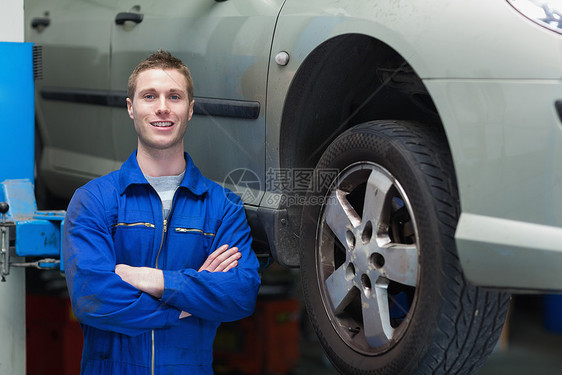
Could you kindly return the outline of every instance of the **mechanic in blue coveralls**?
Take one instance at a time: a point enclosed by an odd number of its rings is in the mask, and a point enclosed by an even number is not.
[[[253,313],[259,286],[258,261],[251,248],[251,238],[242,203],[236,195],[204,177],[184,150],[183,137],[193,112],[193,85],[188,68],[178,59],[164,51],[158,51],[139,64],[129,79],[127,106],[138,136],[138,147],[119,170],[94,180],[77,190],[68,207],[64,230],[64,257],[67,282],[74,313],[82,325],[84,340],[81,374],[212,374],[212,344],[220,322],[239,320]]]

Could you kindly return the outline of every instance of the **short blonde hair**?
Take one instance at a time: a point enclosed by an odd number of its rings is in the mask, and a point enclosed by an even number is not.
[[[133,71],[129,78],[127,94],[131,101],[133,100],[136,88],[136,84],[138,76],[141,72],[151,69],[176,70],[183,74],[186,79],[187,85],[187,90],[189,102],[193,101],[193,81],[189,69],[180,59],[173,56],[170,52],[160,49],[149,56],[138,64]]]

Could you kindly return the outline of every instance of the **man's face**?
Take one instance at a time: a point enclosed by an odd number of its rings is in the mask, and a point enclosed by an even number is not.
[[[183,151],[183,137],[187,127],[187,123],[191,118],[193,111],[193,101],[189,101],[187,90],[187,83],[185,77],[176,70],[148,69],[142,72],[137,76],[136,89],[133,99],[128,98],[127,103],[129,115],[134,122],[135,129],[139,138],[139,147],[148,150],[169,150],[174,151],[179,150]]]

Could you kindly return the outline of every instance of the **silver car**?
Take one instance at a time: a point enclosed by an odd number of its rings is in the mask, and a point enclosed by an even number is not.
[[[390,374],[467,374],[475,371],[491,352],[501,332],[512,290],[561,290],[562,283],[562,49],[560,1],[552,0],[483,0],[461,1],[413,0],[224,0],[25,0],[26,40],[43,46],[43,80],[38,82],[36,102],[40,145],[39,183],[54,197],[68,199],[77,186],[117,168],[136,146],[136,135],[125,108],[127,78],[135,64],[160,47],[180,57],[191,69],[195,83],[195,114],[185,138],[187,150],[206,176],[236,191],[244,200],[257,254],[272,255],[279,264],[299,268],[309,317],[330,360],[341,373]]]

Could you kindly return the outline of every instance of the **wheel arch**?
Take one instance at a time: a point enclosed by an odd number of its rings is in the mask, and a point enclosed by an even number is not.
[[[324,151],[335,138],[348,129],[361,123],[374,120],[410,120],[444,129],[436,108],[429,92],[418,75],[406,59],[388,44],[365,34],[350,33],[331,38],[319,45],[303,60],[294,77],[287,92],[282,113],[279,140],[279,165],[281,169],[310,170],[314,168]],[[283,234],[278,233],[273,235],[293,241],[276,241],[275,257],[283,264],[297,266],[298,253],[294,245],[298,243],[301,221],[302,205],[292,203],[303,201],[304,192],[284,191],[284,195],[292,198],[284,199],[285,205],[279,208],[286,210],[287,220],[283,228]]]
[[[349,128],[363,122],[381,119],[410,120],[442,126],[440,119],[430,94],[419,77],[406,59],[390,46],[370,36],[362,34],[344,34],[329,39],[314,49],[304,60],[298,69],[291,83],[286,96],[281,119],[279,160],[281,168],[313,168],[324,151],[332,140]]]

